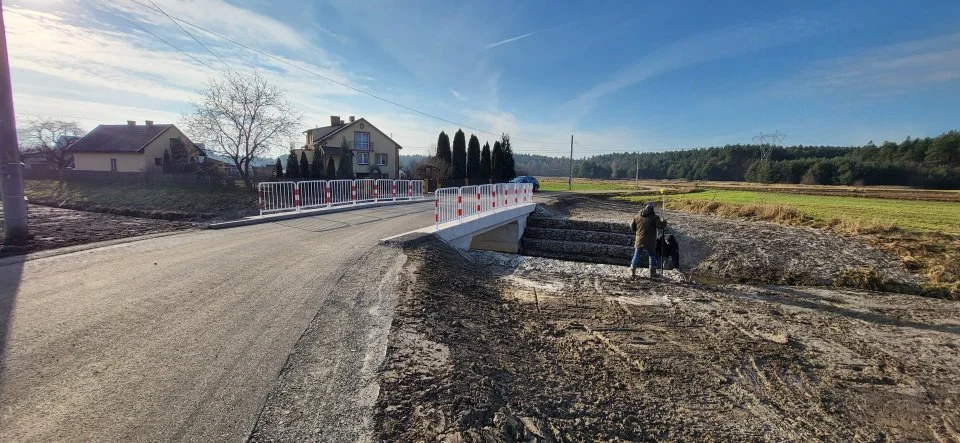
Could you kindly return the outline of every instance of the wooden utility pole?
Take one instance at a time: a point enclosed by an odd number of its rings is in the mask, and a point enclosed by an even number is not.
[[[2,2],[0,2],[0,188],[2,192],[5,238],[5,244],[19,243],[25,241],[28,236],[22,173],[22,166],[18,149],[9,62],[2,8]]]
[[[570,150],[569,171],[568,186],[568,190],[572,190],[572,186],[573,164],[573,147],[574,141],[573,134],[571,134]]]

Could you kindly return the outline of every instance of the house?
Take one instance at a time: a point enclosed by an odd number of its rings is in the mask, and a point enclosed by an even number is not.
[[[143,125],[139,125],[134,121],[129,121],[124,125],[99,125],[87,134],[71,145],[66,150],[73,154],[75,170],[81,171],[119,172],[132,173],[162,173],[164,152],[183,145],[186,149],[189,162],[195,162],[204,153],[194,144],[174,124],[157,124],[147,119]]]
[[[349,117],[349,121],[342,121],[339,116],[331,116],[330,126],[314,128],[304,131],[306,142],[304,146],[298,149],[291,149],[299,159],[302,152],[306,152],[307,160],[312,164],[314,151],[320,149],[325,165],[332,161],[339,170],[343,140],[352,152],[354,174],[359,178],[398,178],[400,173],[399,152],[402,147],[364,118]]]

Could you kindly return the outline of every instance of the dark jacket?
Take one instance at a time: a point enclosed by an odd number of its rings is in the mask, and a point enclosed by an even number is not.
[[[643,248],[649,251],[654,251],[657,241],[657,228],[665,228],[667,223],[659,218],[652,209],[645,207],[639,214],[635,216],[631,224],[631,228],[635,233],[635,248]]]

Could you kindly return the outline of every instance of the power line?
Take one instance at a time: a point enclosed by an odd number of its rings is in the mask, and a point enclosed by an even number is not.
[[[138,28],[143,31],[164,43],[168,45],[177,51],[189,57],[195,61],[208,68],[214,71],[219,72],[219,71],[208,64],[200,60],[191,54],[184,51],[180,49],[176,46],[164,39],[158,36],[145,28],[139,24],[135,21],[119,13],[114,14],[120,17],[129,22]]]
[[[425,112],[389,99],[385,98],[364,90],[341,82],[282,59],[265,52],[239,42],[178,17],[169,15],[163,12],[137,0],[130,0],[146,8],[162,13],[172,20],[179,21],[204,32],[237,45],[251,51],[281,63],[357,92],[393,105],[430,118],[481,133],[497,136],[501,135],[494,132],[476,128]],[[530,143],[536,143],[550,145],[559,145],[555,142],[550,142],[530,140],[518,138],[513,138],[513,140]]]
[[[196,37],[182,26],[168,14],[162,9],[152,0],[148,0],[154,7],[164,15],[179,28],[189,36],[201,46],[208,52],[216,58],[222,63],[231,71],[236,75],[240,76],[240,74],[235,70],[220,57],[215,53]]]

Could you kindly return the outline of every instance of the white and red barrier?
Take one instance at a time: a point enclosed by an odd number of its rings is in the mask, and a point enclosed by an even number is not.
[[[533,204],[533,184],[523,183],[512,184],[500,184],[443,188],[439,189],[434,193],[435,207],[435,225],[455,221],[461,221],[475,216],[480,217],[485,213],[494,212],[518,206]]]
[[[258,204],[261,215],[279,212],[290,212],[336,206],[404,200],[424,200],[423,182],[418,180],[359,179],[355,180],[320,180],[293,182],[263,182],[258,184]]]

